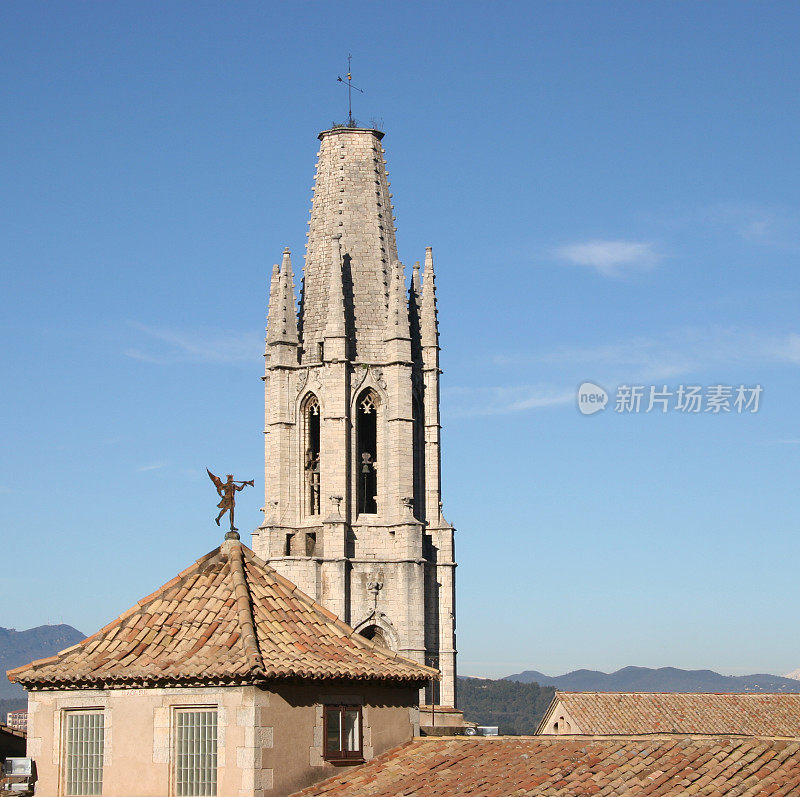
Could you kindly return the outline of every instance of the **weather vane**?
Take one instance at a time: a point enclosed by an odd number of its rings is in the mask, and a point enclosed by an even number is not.
[[[357,127],[356,122],[352,115],[352,90],[354,89],[364,94],[363,90],[353,85],[351,81],[351,65],[352,55],[348,53],[348,68],[346,80],[339,76],[338,75],[337,82],[346,83],[348,88],[348,127]]]
[[[215,475],[207,468],[207,473],[217,489],[217,493],[222,499],[217,505],[220,511],[214,522],[219,526],[220,520],[226,512],[229,512],[230,530],[229,534],[238,539],[238,529],[235,528],[234,523],[235,493],[239,491],[243,490],[245,486],[254,486],[254,480],[244,481],[235,481],[232,474],[227,474],[227,481],[223,483],[222,479]]]

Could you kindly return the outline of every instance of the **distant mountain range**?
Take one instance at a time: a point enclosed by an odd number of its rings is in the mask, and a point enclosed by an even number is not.
[[[609,674],[602,672],[583,669],[558,676],[549,676],[537,671],[530,670],[507,676],[504,680],[526,683],[537,683],[541,686],[552,686],[562,691],[635,692],[800,692],[800,680],[794,677],[759,674],[739,676],[725,676],[710,670],[685,670],[669,667],[655,669],[630,666]]]
[[[548,676],[538,671],[530,670],[507,676],[502,680],[555,688],[566,691],[691,692],[800,692],[800,669],[783,676],[764,674],[737,676],[725,676],[710,670],[686,670],[669,667],[655,669],[629,666],[612,673],[582,669],[558,676]],[[70,625],[42,625],[23,631],[0,627],[0,700],[24,700],[25,693],[21,686],[10,683],[5,676],[5,671],[33,660],[50,656],[84,639],[85,635]],[[487,679],[463,679],[475,682],[483,681],[483,687],[492,683]]]
[[[20,686],[9,682],[5,675],[6,670],[25,664],[33,660],[50,656],[84,639],[85,635],[71,626],[62,624],[41,626],[22,631],[0,627],[0,699],[25,699],[25,690]]]

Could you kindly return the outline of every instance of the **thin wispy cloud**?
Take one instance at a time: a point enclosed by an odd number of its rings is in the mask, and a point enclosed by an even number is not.
[[[166,462],[158,462],[136,468],[137,472],[147,472],[157,470],[159,470],[164,468],[169,464]]]
[[[654,337],[641,336],[613,343],[590,346],[565,346],[544,352],[531,352],[498,356],[493,359],[494,365],[519,369],[534,366],[537,373],[549,379],[548,383],[470,387],[453,387],[445,390],[449,412],[454,418],[511,414],[575,403],[577,385],[584,380],[595,381],[608,388],[625,383],[648,384],[688,377],[699,378],[705,373],[716,379],[720,368],[734,366],[800,366],[800,333],[767,334],[748,329],[713,328],[705,329],[686,328]],[[779,441],[788,444],[800,443],[800,439]],[[744,384],[750,375],[745,372],[741,378]]]
[[[541,409],[567,404],[575,400],[574,389],[559,388],[549,385],[519,385],[515,386],[451,387],[444,390],[447,397],[446,403],[448,415],[455,417],[467,417],[501,415]]]
[[[769,334],[750,329],[714,328],[686,328],[666,333],[658,337],[639,336],[609,344],[581,347],[563,346],[547,352],[495,357],[496,365],[545,364],[574,371],[578,370],[596,378],[626,380],[649,380],[668,379],[717,367],[735,365],[800,365],[800,333],[792,332]]]
[[[739,237],[750,243],[763,245],[774,248],[800,252],[800,210],[789,207],[767,206],[751,203],[723,203],[710,208],[709,215],[711,221],[733,229]]]
[[[621,240],[592,240],[587,242],[570,244],[559,247],[555,250],[555,256],[560,260],[572,265],[587,267],[593,269],[602,276],[614,279],[621,279],[637,273],[651,271],[661,259],[652,242],[641,242]]]
[[[131,327],[139,332],[143,340],[140,344],[132,346],[125,351],[126,356],[140,361],[161,365],[167,365],[184,362],[231,364],[256,362],[263,347],[263,338],[255,332],[207,330],[201,331],[190,331],[132,323]]]

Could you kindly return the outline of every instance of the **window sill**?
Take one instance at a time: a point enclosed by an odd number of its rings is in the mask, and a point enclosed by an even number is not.
[[[344,766],[361,764],[365,762],[365,760],[362,756],[357,758],[325,758],[324,761],[329,764],[336,766]]]

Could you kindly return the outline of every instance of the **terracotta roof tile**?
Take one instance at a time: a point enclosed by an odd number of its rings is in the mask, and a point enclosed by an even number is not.
[[[280,575],[239,542],[231,541],[205,556],[88,639],[51,657],[8,671],[9,678],[29,688],[52,689],[80,686],[122,687],[142,683],[251,683],[291,677],[314,678],[369,679],[421,682],[439,676],[436,670],[417,664],[363,638]]]
[[[541,735],[559,706],[563,707],[573,722],[572,732],[591,735],[647,734],[654,733],[800,737],[800,693],[633,693],[557,692],[537,731]]]
[[[647,795],[657,797],[736,795],[744,797],[766,794],[800,795],[800,740],[730,737],[572,737],[500,737],[492,739],[436,738],[414,740],[365,764],[298,792],[295,797],[368,797],[392,797],[409,794],[418,797],[444,797],[455,794],[496,795],[571,797],[578,795]]]

